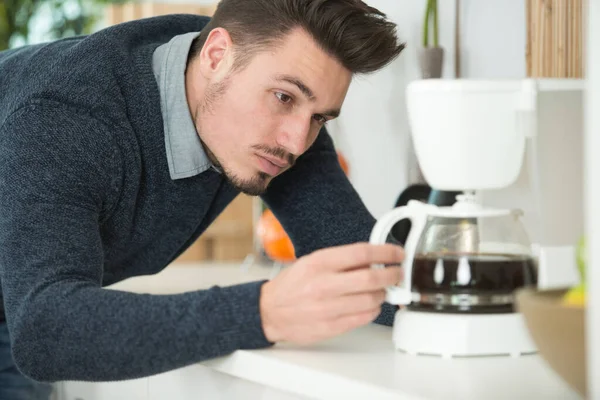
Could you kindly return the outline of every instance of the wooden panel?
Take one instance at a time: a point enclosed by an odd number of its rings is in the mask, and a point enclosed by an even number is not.
[[[230,238],[224,237],[214,242],[212,248],[212,259],[216,261],[231,261],[233,260],[238,261],[243,259],[253,252],[253,246],[252,239],[246,236],[244,237],[234,237]]]
[[[585,0],[526,0],[526,22],[527,26],[526,61],[527,77],[574,78],[584,78],[584,40],[586,13]]]
[[[177,258],[174,262],[219,261],[241,261],[249,254],[255,252],[254,223],[256,219],[256,207],[260,200],[246,195],[239,195],[210,226],[195,243]],[[212,15],[216,7],[216,3],[212,6],[188,4],[181,4],[146,2],[132,2],[123,4],[113,4],[106,7],[106,24],[113,25],[137,19],[145,18],[162,15],[184,13],[203,15]]]
[[[260,199],[241,194],[225,209],[195,243],[178,258],[175,262],[185,262],[205,260],[224,261],[241,261],[249,254],[254,252],[254,221],[253,208]]]

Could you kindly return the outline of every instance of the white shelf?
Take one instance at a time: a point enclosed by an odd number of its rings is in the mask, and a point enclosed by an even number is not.
[[[455,90],[459,88],[466,93],[472,91],[477,92],[493,90],[496,91],[512,91],[519,92],[522,88],[523,82],[523,78],[516,78],[512,79],[507,78],[503,79],[468,79],[462,80],[448,79],[425,81],[420,83],[419,91],[435,90],[436,92],[448,90]],[[538,90],[543,91],[579,91],[584,89],[586,85],[585,79],[571,78],[530,78],[537,83]]]

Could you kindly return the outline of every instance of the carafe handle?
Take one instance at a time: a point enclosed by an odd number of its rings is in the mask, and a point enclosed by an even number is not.
[[[424,227],[426,220],[426,211],[427,205],[415,200],[410,200],[408,205],[396,208],[381,217],[376,223],[370,235],[370,244],[385,244],[388,236],[391,230],[396,223],[407,218],[411,223],[411,227],[404,246],[405,256],[402,265],[404,272],[404,279],[400,286],[391,286],[386,288],[386,301],[391,304],[398,305],[406,305],[410,304],[412,299],[411,290],[411,285],[412,265],[415,249]],[[371,268],[385,268],[384,264],[372,264]]]

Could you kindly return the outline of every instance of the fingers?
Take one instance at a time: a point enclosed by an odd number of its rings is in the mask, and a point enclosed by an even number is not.
[[[320,305],[318,314],[314,314],[309,330],[307,325],[303,324],[294,330],[294,335],[298,335],[297,343],[311,343],[336,336],[358,327],[365,325],[375,320],[381,312],[381,305],[385,299],[385,291],[379,291],[373,293],[344,296],[328,302],[326,305]],[[313,313],[318,311],[315,308],[309,307]]]
[[[300,259],[292,266],[264,285],[261,293],[260,310],[265,336],[272,341],[285,341],[304,342],[331,337],[373,321],[381,311],[381,305],[385,300],[385,287],[395,285],[402,279],[401,268],[397,266],[380,269],[369,268],[370,264],[398,265],[404,258],[403,248],[393,244],[375,245],[364,243],[329,248],[315,252]]]
[[[375,245],[367,243],[357,243],[355,244],[333,247],[317,251],[311,255],[310,263],[315,265],[319,268],[335,270],[346,270],[375,263],[388,264],[399,264],[404,258],[404,250],[399,246],[391,244]]]
[[[327,303],[327,308],[323,312],[323,318],[330,320],[354,314],[360,314],[368,312],[379,312],[383,303],[384,303],[386,296],[385,290],[380,290],[368,293],[362,293],[338,297]]]
[[[321,282],[321,290],[325,293],[334,296],[357,293],[372,292],[384,289],[386,287],[395,285],[402,281],[403,277],[403,268],[396,266],[392,266],[382,269],[378,269],[366,268],[345,272],[341,274],[334,274],[329,276]]]
[[[380,308],[376,309],[344,316],[333,320],[328,324],[327,329],[331,335],[339,335],[348,331],[368,324],[374,321],[380,313]]]

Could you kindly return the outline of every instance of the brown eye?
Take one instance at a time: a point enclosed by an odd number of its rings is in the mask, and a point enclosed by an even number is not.
[[[291,97],[285,94],[280,92],[276,92],[275,95],[279,100],[281,102],[285,104],[288,104],[292,99]]]
[[[313,117],[315,121],[316,121],[320,124],[325,124],[327,121],[326,117],[325,117],[321,115],[314,115]]]

